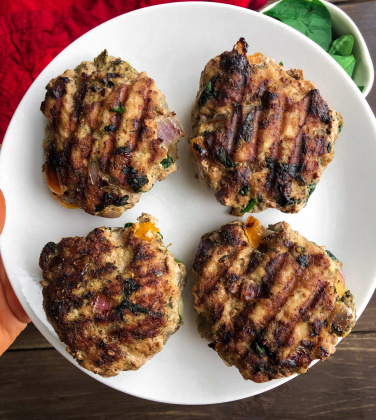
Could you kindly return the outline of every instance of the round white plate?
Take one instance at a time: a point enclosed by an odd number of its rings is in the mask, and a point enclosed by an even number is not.
[[[265,225],[285,220],[309,239],[326,246],[343,262],[348,286],[354,294],[359,314],[363,311],[375,288],[376,252],[376,229],[373,214],[376,205],[374,165],[376,154],[376,129],[373,114],[360,92],[345,72],[311,41],[278,21],[245,9],[213,3],[177,3],[142,9],[116,18],[90,31],[67,48],[47,66],[30,88],[18,108],[9,127],[1,154],[0,169],[0,185],[7,201],[7,221],[1,240],[1,251],[8,274],[19,299],[36,326],[58,351],[75,364],[47,321],[42,306],[41,271],[38,265],[39,254],[45,244],[67,236],[84,235],[97,226],[122,226],[146,211],[159,219],[159,226],[166,244],[172,243],[171,250],[176,257],[184,261],[189,271],[201,235],[234,219],[195,178],[185,138],[179,145],[179,170],[142,197],[138,204],[119,219],[98,218],[77,210],[66,209],[51,197],[40,168],[43,163],[42,142],[46,120],[39,109],[45,94],[45,87],[49,80],[84,60],[91,60],[106,48],[110,54],[127,60],[139,71],[145,70],[155,79],[158,87],[165,93],[170,108],[174,111],[190,135],[190,111],[198,89],[200,74],[208,60],[226,50],[230,50],[241,36],[250,44],[249,53],[260,51],[289,67],[304,69],[304,76],[315,83],[331,107],[343,114],[344,128],[337,143],[334,160],[324,174],[307,207],[296,215],[286,215],[270,209],[257,216]],[[163,402],[185,404],[204,404],[225,402],[255,395],[284,383],[287,379],[258,384],[244,380],[235,368],[227,367],[196,331],[191,292],[192,280],[190,276],[183,295],[185,306],[185,324],[170,339],[163,350],[136,372],[123,372],[116,377],[106,379],[85,371],[98,381],[132,395]]]

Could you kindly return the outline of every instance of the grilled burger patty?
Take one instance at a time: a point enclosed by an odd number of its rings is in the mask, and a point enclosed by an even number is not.
[[[44,169],[48,184],[54,197],[62,204],[71,208],[80,207],[90,214],[108,217],[117,217],[137,203],[142,192],[150,190],[155,181],[162,180],[177,169],[177,141],[184,135],[184,131],[174,113],[169,111],[164,96],[156,86],[154,81],[145,72],[139,73],[126,62],[109,56],[105,50],[92,62],[83,62],[73,71],[68,69],[61,75],[49,82],[45,99],[41,106],[42,113],[49,119],[44,142],[45,162]]]
[[[247,56],[247,45],[244,39],[240,39],[232,51],[223,53],[208,62],[201,76],[200,86],[192,113],[193,137],[189,139],[191,153],[197,166],[199,179],[215,192],[217,200],[223,205],[232,207],[232,214],[237,215],[250,211],[257,212],[272,207],[287,213],[296,213],[304,207],[320,179],[322,173],[333,157],[334,145],[342,125],[341,115],[331,109],[323,99],[313,83],[304,79],[301,70],[286,70],[272,59],[259,53]]]
[[[85,368],[104,377],[114,376],[123,370],[136,370],[162,349],[167,340],[182,324],[182,309],[181,292],[185,282],[186,272],[184,265],[173,257],[163,244],[155,219],[143,213],[138,222],[126,224],[125,228],[97,228],[84,237],[64,238],[57,244],[50,242],[43,249],[40,258],[40,266],[43,271],[43,304],[47,317],[61,340],[67,345],[67,351]]]
[[[194,306],[198,315],[197,324],[200,334],[210,341],[210,345],[228,365],[235,365],[245,379],[261,382],[306,372],[313,359],[324,359],[334,352],[338,337],[345,337],[355,324],[355,308],[352,295],[346,288],[340,262],[330,252],[306,239],[284,222],[271,225],[266,229],[251,215],[246,225],[239,221],[222,226],[219,231],[210,232],[203,236],[195,256],[193,270],[196,282],[193,288]]]

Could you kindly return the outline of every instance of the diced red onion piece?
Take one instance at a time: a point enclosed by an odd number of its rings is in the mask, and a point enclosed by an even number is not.
[[[101,314],[110,309],[111,309],[112,305],[111,301],[104,295],[100,293],[98,293],[95,299],[93,307],[93,312],[99,314]]]
[[[88,167],[88,171],[89,179],[92,185],[96,185],[98,181],[99,177],[99,163],[96,161],[90,161]]]
[[[341,267],[341,269],[339,271],[343,279],[344,284],[346,284],[346,279],[343,271]]]
[[[163,145],[168,148],[169,146],[183,136],[184,132],[182,127],[175,117],[167,117],[157,122],[157,137],[163,140]]]

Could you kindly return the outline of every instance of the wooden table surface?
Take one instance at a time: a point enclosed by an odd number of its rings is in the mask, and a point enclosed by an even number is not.
[[[318,363],[308,373],[264,394],[234,402],[207,406],[188,406],[172,405],[152,402],[127,395],[112,389],[94,380],[76,368],[58,353],[42,336],[31,323],[11,347],[0,359],[0,419],[42,419],[47,418],[60,419],[85,418],[96,419],[220,419],[298,419],[302,418],[323,419],[367,419],[376,418],[376,296],[374,296],[351,334],[337,346],[337,352],[326,361]],[[358,26],[368,45],[374,63],[376,63],[376,0],[346,0],[334,2],[350,15]],[[366,97],[374,112],[376,111],[376,88]]]

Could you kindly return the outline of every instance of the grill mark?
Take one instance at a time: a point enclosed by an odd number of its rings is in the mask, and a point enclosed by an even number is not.
[[[278,294],[275,294],[276,290],[272,290],[273,294],[273,298],[275,303],[274,307],[270,307],[272,310],[270,316],[268,319],[269,324],[265,326],[265,335],[271,334],[274,329],[272,322],[283,309],[286,303],[289,299],[294,293],[297,285],[299,284],[300,280],[301,269],[295,264],[294,267],[294,271],[284,283],[280,290],[276,287],[273,289],[277,289]],[[280,270],[284,270],[284,266],[287,261],[287,258],[283,261],[283,265]],[[281,274],[281,278],[284,279],[283,274]]]
[[[83,107],[84,101],[88,91],[88,83],[84,80],[80,79],[75,79],[76,90],[73,96],[74,106],[69,118],[70,122],[69,124],[72,131],[74,131],[74,135],[67,142],[67,146],[69,159],[74,168],[76,166],[73,159],[73,153],[75,152],[79,154],[79,158],[76,160],[80,160],[81,156],[81,148],[80,150],[81,143],[80,139],[76,133],[77,128],[80,124],[81,116],[83,112]],[[77,178],[75,172],[66,175],[70,177],[68,181],[65,177],[64,179],[64,184],[71,186],[83,174],[83,168]],[[81,84],[78,88],[79,80],[81,80]]]
[[[270,259],[266,265],[266,269],[267,273],[262,279],[261,294],[262,298],[257,302],[258,311],[260,307],[267,308],[267,315],[262,318],[261,323],[263,324],[267,323],[276,316],[278,311],[278,307],[270,305],[273,303],[268,296],[271,291],[271,288],[276,281],[278,277],[278,273],[282,270],[287,258],[289,254],[284,252],[284,254],[280,254],[275,257]],[[244,308],[240,315],[245,319],[253,316],[255,307],[254,305]],[[272,311],[274,308],[274,312]]]
[[[229,127],[226,128],[225,133],[223,145],[229,156],[233,157],[239,143],[239,125],[241,125],[242,117],[242,108],[239,104],[234,104],[234,111],[231,117],[230,123]]]
[[[230,126],[225,130],[224,142],[223,146],[227,152],[232,158],[240,144],[240,131],[243,124],[243,109],[241,105],[244,101],[244,97],[247,91],[248,83],[249,64],[245,54],[240,54],[236,51],[232,51],[221,55],[219,66],[223,70],[223,74],[217,82],[219,89],[217,92],[218,99],[218,103],[225,103],[230,99],[233,103],[234,111],[231,117]],[[229,80],[229,75],[231,75],[231,83]]]
[[[86,81],[82,81],[80,88],[77,90],[74,96],[75,98],[75,104],[73,112],[73,118],[76,118],[78,127],[80,123],[84,108],[84,101],[88,91],[88,84]]]
[[[221,279],[226,277],[228,272],[228,271],[235,261],[237,257],[237,253],[238,252],[234,251],[230,254],[226,254],[228,255],[228,257],[223,264],[222,263],[221,269],[216,272],[216,275],[211,277],[210,280],[206,280],[204,285],[203,286],[203,293],[206,294],[212,293],[217,288],[217,284],[221,281]]]
[[[139,131],[141,127],[142,119],[143,114],[144,116],[145,106],[145,91],[150,89],[152,81],[149,77],[142,86],[142,90],[137,91],[138,96],[143,95],[144,100],[142,101],[142,105],[139,109],[139,113],[137,115],[133,120],[134,122],[136,119],[136,123],[132,123],[137,126],[135,128],[135,132],[130,134],[130,140],[127,146],[129,147],[131,151],[137,150],[139,145]],[[130,93],[134,91],[134,85],[132,85],[132,89],[130,91],[125,104],[125,108],[127,108],[128,101],[130,97]]]
[[[83,198],[86,208],[91,208],[100,202],[100,199],[103,195],[103,189],[101,184],[101,178],[98,173],[98,179],[96,185],[92,185],[90,175],[87,171],[86,182],[86,193]],[[107,139],[110,143],[108,146],[108,153],[101,153],[101,172],[105,167],[107,172],[109,167],[111,158],[116,147],[116,135],[110,132],[109,140]],[[102,138],[95,138],[92,134],[91,148],[89,158],[90,162],[97,162],[96,154],[102,143]],[[116,102],[119,100],[123,103],[125,96],[129,90],[129,85],[123,85],[115,90],[114,98],[111,101],[111,103]],[[120,126],[123,115],[115,113],[110,119],[110,123],[116,126]],[[95,124],[98,128],[101,124],[101,114],[105,111],[105,107],[103,107],[100,112],[96,114],[96,119]]]
[[[105,169],[107,173],[108,172],[114,152],[117,146],[117,136],[116,131],[112,132],[109,132],[109,137],[106,138],[105,146],[102,151],[101,164]],[[126,85],[122,85],[118,87],[108,99],[109,99],[108,107],[111,108],[117,106],[119,102],[123,103],[125,96],[130,87]],[[115,112],[114,111],[110,118],[109,125],[111,125],[120,128],[123,117],[122,113]]]
[[[289,161],[290,164],[298,164],[300,167],[303,163],[304,155],[306,152],[304,130],[307,123],[308,113],[309,108],[310,110],[312,98],[312,94],[310,91],[302,100],[303,104],[302,108],[304,109],[304,122],[300,126],[298,133],[296,137],[293,141],[294,141],[294,145]]]
[[[322,97],[318,89],[315,89],[310,91],[311,97],[311,101],[309,111],[310,114],[314,116],[319,118],[321,122],[325,124],[329,124],[330,120],[329,109],[327,104],[323,98]]]
[[[309,298],[303,304],[299,301],[299,312],[294,312],[290,318],[284,316],[284,325],[287,326],[279,337],[279,342],[284,346],[291,346],[290,340],[292,339],[297,325],[299,323],[305,319],[309,319],[310,315],[318,306],[320,302],[324,299],[326,286],[318,283],[316,291],[317,292],[309,294]]]
[[[63,183],[68,186],[69,190],[77,186],[73,192],[76,201],[77,197],[79,201],[83,200],[86,194],[85,180],[87,171],[87,160],[82,159],[82,151],[85,150],[85,155],[90,157],[90,152],[92,140],[91,137],[80,138],[77,134],[77,128],[79,127],[83,112],[84,112],[84,103],[88,90],[88,85],[82,74],[80,79],[75,79],[76,90],[73,96],[74,104],[72,112],[70,116],[70,125],[74,130],[75,134],[66,141],[67,154],[70,164],[73,169],[66,173],[63,180]],[[80,167],[76,166],[80,163]]]
[[[247,161],[252,161],[255,159],[254,152],[255,140],[256,142],[258,128],[256,122],[256,118],[257,108],[255,108],[247,114],[246,114],[245,118],[247,118],[250,113],[252,114],[252,130],[251,135],[248,140],[248,142],[244,143],[243,146],[245,149],[245,154],[247,157]]]
[[[259,122],[261,116],[261,112],[259,108],[257,108],[255,112],[254,121],[254,125],[255,141],[253,147],[253,160],[257,159],[258,156],[260,152],[260,147],[262,143],[262,136],[260,136]]]
[[[48,95],[55,99],[54,106],[50,110],[50,114],[52,118],[51,124],[56,131],[60,120],[59,116],[63,97],[66,95],[66,84],[70,82],[70,78],[60,76],[52,87],[47,91],[47,95]],[[42,103],[40,108],[42,112],[46,115],[47,109],[47,97]]]
[[[139,148],[139,134],[140,126],[146,105],[145,100],[145,90],[149,88],[152,82],[151,78],[142,78],[138,77],[137,81],[131,87],[127,86],[127,88],[119,93],[119,97],[125,109],[135,109],[129,102],[135,100],[135,96],[138,98],[142,96],[144,100],[137,107],[137,114],[132,119],[133,128],[131,132],[128,127],[124,127],[124,119],[122,114],[114,113],[120,127],[128,130],[127,140],[127,144],[121,144],[116,141],[117,136],[113,136],[113,146],[108,163],[108,171],[116,181],[128,190],[134,192],[133,188],[127,183],[127,178],[126,174],[127,168],[132,168],[132,153]],[[114,154],[119,146],[122,147],[127,147],[130,153]]]
[[[270,152],[270,157],[274,158],[278,155],[280,147],[280,134],[281,130],[280,117],[277,121],[276,114],[280,115],[280,109],[284,115],[283,107],[281,104],[281,99],[279,95],[278,96],[264,89],[262,96],[262,106],[256,111],[254,129],[257,133],[257,136],[254,148],[254,156],[257,157],[260,152],[260,147],[265,144],[264,139],[271,137],[273,140],[268,148]],[[263,122],[269,121],[267,125],[263,127]],[[277,96],[278,104],[276,104],[274,100]],[[276,127],[278,132],[276,134]]]
[[[200,243],[202,249],[196,252],[194,263],[194,270],[202,275],[207,265],[215,257],[209,249],[212,249],[213,243],[221,242],[221,248],[217,251],[219,255],[223,254],[227,256],[220,265],[220,270],[217,271],[215,276],[210,277],[210,279],[205,279],[205,283],[200,285],[203,289],[202,293],[211,293],[217,286],[221,279],[226,278],[229,269],[234,265],[239,253],[239,248],[242,249],[248,245],[237,236],[237,231],[231,232],[234,227],[233,225],[229,225],[231,230],[226,234],[227,231],[216,232],[215,235],[209,237]],[[231,247],[230,252],[228,252],[228,247]],[[222,253],[221,250],[222,246],[224,249]],[[244,235],[242,230],[240,234]],[[207,252],[204,250],[208,248]]]
[[[276,111],[279,115],[278,123],[276,129],[274,136],[275,141],[274,142],[271,149],[275,149],[275,155],[270,157],[275,158],[279,161],[281,161],[282,153],[283,152],[281,136],[286,114],[286,97],[282,96],[284,97],[279,97],[279,106]],[[272,135],[273,137],[273,132]]]

